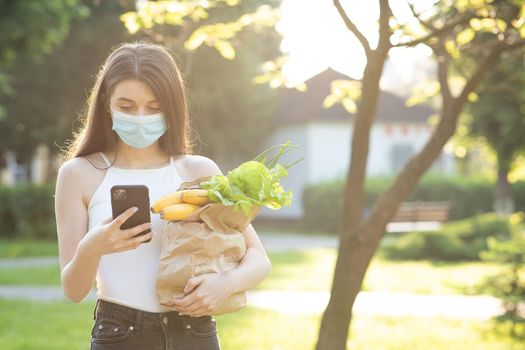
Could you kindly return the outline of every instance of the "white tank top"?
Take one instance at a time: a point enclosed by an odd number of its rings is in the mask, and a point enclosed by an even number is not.
[[[152,230],[158,233],[150,242],[141,244],[138,248],[116,253],[106,254],[101,257],[96,276],[97,296],[102,299],[150,312],[161,312],[170,311],[171,309],[159,303],[155,287],[161,249],[161,236],[164,224],[159,214],[151,214]],[[128,169],[112,167],[106,156],[100,151],[101,155],[109,167],[103,179],[90,200],[88,207],[88,232],[96,225],[112,216],[110,197],[110,188],[114,185],[144,184],[149,188],[150,204],[160,197],[176,190],[183,181],[177,171],[173,161],[173,156],[170,156],[170,164],[161,168],[147,169]]]

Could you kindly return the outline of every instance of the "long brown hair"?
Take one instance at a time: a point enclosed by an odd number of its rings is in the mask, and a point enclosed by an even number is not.
[[[112,119],[108,117],[110,98],[115,86],[122,80],[131,79],[138,79],[147,83],[152,89],[159,100],[161,109],[165,117],[167,125],[167,131],[159,138],[159,145],[166,153],[172,155],[192,153],[192,149],[185,84],[173,55],[167,48],[161,45],[140,40],[132,43],[121,43],[114,47],[97,75],[96,81],[90,93],[85,111],[81,117],[81,124],[80,131],[76,132],[64,151],[62,157],[64,161],[73,158],[88,155],[95,152],[111,150],[116,150],[118,136],[112,128]]]

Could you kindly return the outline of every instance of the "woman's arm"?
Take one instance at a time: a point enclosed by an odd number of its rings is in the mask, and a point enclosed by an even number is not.
[[[232,293],[243,291],[254,287],[267,277],[271,271],[271,262],[266,253],[263,246],[258,237],[251,223],[249,224],[243,233],[245,238],[247,250],[240,263],[236,268],[224,272],[224,275],[227,279]]]
[[[87,230],[88,224],[87,211],[82,199],[79,170],[81,159],[72,159],[63,164],[58,171],[55,198],[55,211],[59,249],[59,255],[61,271],[61,283],[64,294],[68,299],[77,303],[84,299],[92,288],[100,259],[98,255],[94,254],[88,246],[80,243]]]

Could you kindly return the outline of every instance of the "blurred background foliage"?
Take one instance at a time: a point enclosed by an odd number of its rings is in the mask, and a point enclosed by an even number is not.
[[[134,5],[132,1],[84,1],[14,2],[2,2],[1,16],[14,21],[1,21],[2,33],[13,33],[9,36],[2,35],[1,44],[4,60],[0,62],[0,103],[3,113],[0,122],[0,154],[5,165],[4,153],[8,150],[15,152],[18,163],[29,163],[38,143],[46,144],[55,155],[80,125],[79,120],[85,110],[88,94],[99,68],[113,46],[121,42],[144,39],[149,36],[145,33],[130,34],[119,17],[123,12],[131,10]],[[238,38],[245,43],[232,60],[225,60],[214,50],[205,45],[191,52],[172,43],[167,45],[174,53],[187,81],[191,120],[193,124],[194,136],[202,142],[196,153],[234,162],[253,155],[272,124],[272,118],[276,105],[276,91],[267,86],[251,84],[251,80],[260,64],[277,53],[280,38],[275,30],[267,28],[264,32],[255,33],[245,29]],[[226,20],[238,15],[238,9],[226,6],[213,10],[214,22],[219,18]],[[48,26],[47,22],[40,20],[45,16],[59,18],[56,28]],[[18,15],[20,11],[28,13],[22,16],[29,25],[20,26]],[[254,7],[257,1],[247,1],[243,6]],[[44,29],[37,26],[45,23]]]

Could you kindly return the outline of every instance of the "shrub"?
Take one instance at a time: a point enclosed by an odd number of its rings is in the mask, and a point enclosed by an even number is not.
[[[494,198],[494,182],[486,178],[476,177],[449,177],[430,174],[424,176],[415,189],[405,201],[450,201],[452,205],[449,215],[449,220],[458,220],[475,216],[479,214],[491,212]],[[305,230],[312,229],[321,230],[327,232],[338,232],[340,223],[340,215],[344,185],[343,178],[330,181],[308,185],[304,189],[302,201],[304,213]],[[378,198],[388,187],[392,183],[393,177],[374,177],[367,179],[365,190],[365,214]],[[525,181],[513,183],[512,187],[517,211],[525,210]]]
[[[392,239],[383,243],[380,250],[382,255],[387,258],[394,259],[430,259],[450,261],[467,260],[479,260],[481,251],[487,249],[487,238],[491,237],[498,240],[508,240],[510,237],[510,224],[506,218],[502,218],[492,213],[486,213],[469,218],[445,224],[440,231],[418,232],[410,232],[402,235],[398,238]]]
[[[510,217],[513,225],[511,231],[511,239],[504,241],[497,240],[495,237],[488,237],[488,248],[480,253],[480,257],[485,261],[502,263],[507,268],[500,273],[487,277],[478,287],[478,292],[491,294],[501,299],[505,310],[505,313],[495,318],[499,328],[508,329],[511,336],[519,338],[525,338],[525,245],[525,231],[522,225],[519,224],[523,222],[523,213],[517,213]]]
[[[342,190],[340,184],[336,181],[307,186],[303,193],[303,206],[305,214],[303,222],[306,228],[315,229],[327,232],[339,232],[341,214],[340,213],[342,205]]]
[[[0,237],[9,238],[27,238],[50,239],[56,238],[56,225],[54,207],[54,183],[49,183],[42,185],[36,185],[28,183],[24,183],[9,187],[0,186],[0,216],[2,219],[0,222]]]

